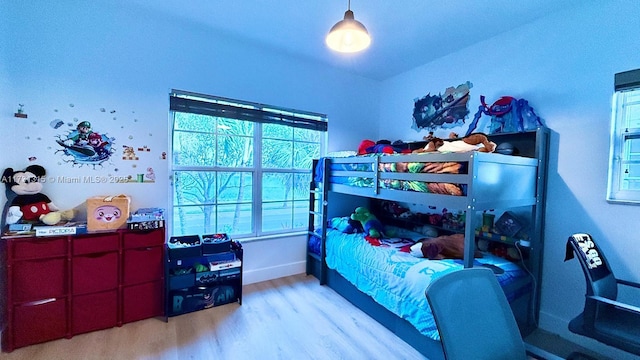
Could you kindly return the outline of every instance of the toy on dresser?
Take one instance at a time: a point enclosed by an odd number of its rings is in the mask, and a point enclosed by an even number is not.
[[[21,223],[54,225],[64,221],[73,219],[74,215],[74,210],[68,210],[62,211],[54,204],[48,196],[42,193],[46,170],[41,165],[31,165],[23,170],[15,170],[12,168],[6,168],[3,173],[2,180],[6,187],[7,202],[2,220],[3,224],[14,224]]]
[[[129,217],[127,221],[129,229],[134,230],[148,230],[160,228],[164,227],[164,209],[160,208],[152,207],[154,208],[141,208],[133,212]]]

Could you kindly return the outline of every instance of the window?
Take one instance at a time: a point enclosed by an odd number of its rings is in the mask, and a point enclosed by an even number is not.
[[[611,141],[607,200],[613,202],[640,204],[640,69],[615,74],[615,91],[613,101],[613,109],[611,135]]]
[[[226,233],[236,238],[266,236],[307,230],[308,222],[309,200],[309,185],[312,174],[312,160],[323,155],[326,141],[327,120],[325,115],[286,109],[234,100],[173,90],[170,99],[170,110],[172,125],[172,213],[171,233],[175,236],[198,234]]]

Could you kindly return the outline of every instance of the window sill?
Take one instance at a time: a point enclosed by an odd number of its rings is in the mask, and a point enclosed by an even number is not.
[[[234,238],[243,243],[256,242],[261,241],[265,241],[277,239],[307,235],[307,231],[299,231],[297,232],[286,233],[278,234],[268,235],[256,237]]]

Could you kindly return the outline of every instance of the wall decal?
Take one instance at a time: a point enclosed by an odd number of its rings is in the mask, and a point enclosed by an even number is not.
[[[469,112],[467,105],[470,96],[471,82],[467,82],[456,87],[450,87],[445,90],[444,94],[432,95],[429,93],[425,96],[418,99],[414,99],[413,122],[412,128],[418,131],[422,129],[451,128],[462,125]]]
[[[18,104],[19,106],[16,113],[14,113],[14,116],[20,118],[26,118],[28,117],[26,113],[25,113],[23,108],[24,106],[24,104]]]
[[[81,121],[76,127],[76,129],[70,131],[66,134],[58,136],[56,143],[63,148],[56,151],[61,152],[64,156],[64,161],[78,166],[89,165],[94,167],[108,161],[114,151],[112,148],[116,138],[109,138],[105,133],[101,134],[93,130],[90,121]]]

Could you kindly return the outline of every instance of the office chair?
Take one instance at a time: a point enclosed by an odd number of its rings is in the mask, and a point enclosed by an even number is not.
[[[575,254],[582,268],[586,281],[586,291],[584,308],[582,312],[569,323],[569,330],[574,333],[594,339],[600,342],[640,356],[640,307],[635,306],[617,301],[618,285],[622,285],[640,289],[640,284],[624,280],[616,279],[603,253],[589,234],[578,233],[569,237],[567,243],[567,250],[565,261],[573,258]]]
[[[425,293],[433,314],[440,336],[445,357],[448,360],[489,359],[493,360],[506,359],[504,360],[527,359],[524,343],[507,299],[492,270],[485,268],[476,267],[463,269],[446,274],[432,282],[427,288]]]

